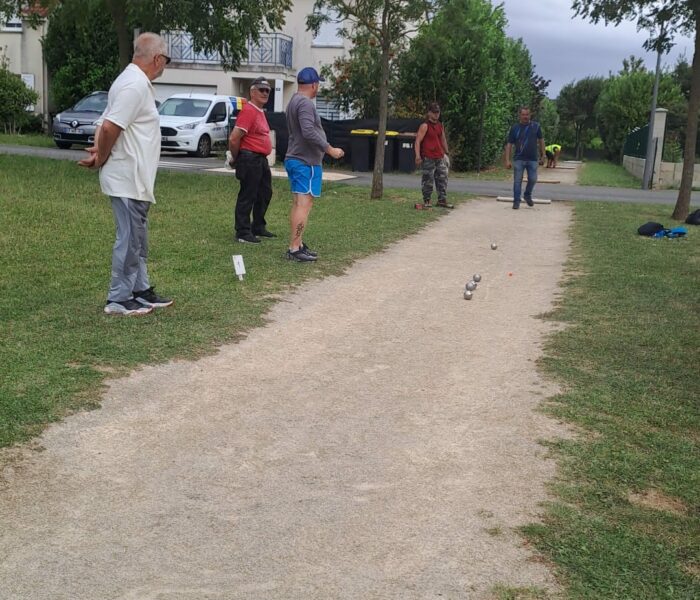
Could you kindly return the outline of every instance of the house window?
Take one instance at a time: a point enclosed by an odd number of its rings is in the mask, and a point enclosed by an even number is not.
[[[343,47],[343,39],[338,32],[342,25],[337,20],[337,13],[329,11],[332,21],[322,24],[317,35],[314,37],[312,45],[315,47]]]
[[[6,18],[0,14],[0,31],[7,32],[22,32],[22,22],[21,18],[17,17]]]

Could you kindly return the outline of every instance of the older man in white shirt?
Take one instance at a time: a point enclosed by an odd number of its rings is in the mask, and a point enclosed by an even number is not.
[[[154,309],[173,305],[172,300],[158,296],[150,284],[146,265],[148,252],[148,212],[154,201],[154,187],[160,152],[160,127],[154,92],[151,82],[161,75],[169,61],[164,40],[155,33],[143,33],[134,41],[134,53],[132,61],[116,79],[109,90],[107,107],[99,120],[94,146],[87,149],[91,156],[80,161],[79,165],[100,169],[101,190],[110,197],[116,225],[116,240],[113,248],[111,283],[104,312],[111,315],[141,315],[149,313]]]

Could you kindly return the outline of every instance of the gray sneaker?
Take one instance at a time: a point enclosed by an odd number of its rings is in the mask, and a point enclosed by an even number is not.
[[[301,248],[295,251],[288,249],[285,256],[288,260],[300,262],[314,262],[318,259],[316,257],[309,254],[304,251],[303,248]]]
[[[139,316],[148,314],[154,311],[152,307],[143,305],[133,299],[119,302],[115,301],[107,301],[104,310],[105,313],[110,315],[129,316]]]

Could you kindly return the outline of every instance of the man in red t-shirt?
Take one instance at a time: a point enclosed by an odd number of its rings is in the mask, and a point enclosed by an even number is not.
[[[439,122],[440,114],[440,108],[437,102],[432,102],[428,108],[426,121],[420,125],[416,136],[415,147],[416,167],[422,167],[422,184],[423,204],[424,208],[430,208],[433,186],[437,189],[438,199],[437,206],[445,208],[453,208],[453,205],[447,204],[448,148],[443,125]]]
[[[267,158],[272,150],[269,125],[263,109],[269,98],[271,87],[265,77],[258,77],[250,86],[250,101],[245,103],[237,117],[235,126],[229,138],[230,166],[235,167],[236,176],[240,183],[240,187],[235,209],[235,238],[239,243],[261,243],[258,236],[271,238],[276,236],[267,230],[265,216],[272,195],[271,174]],[[251,209],[253,217],[251,224]]]

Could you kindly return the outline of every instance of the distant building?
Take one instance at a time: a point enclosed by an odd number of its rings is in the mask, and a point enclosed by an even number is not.
[[[22,18],[16,17],[7,18],[0,14],[0,51],[9,61],[9,70],[20,75],[22,79],[29,88],[37,92],[39,97],[37,103],[33,108],[35,113],[48,115],[48,85],[46,69],[42,53],[41,38],[46,34],[46,21],[42,22],[37,29],[32,29]]]
[[[221,67],[219,54],[195,53],[190,35],[185,32],[163,32],[172,62],[161,77],[154,82],[156,97],[161,101],[176,93],[208,93],[247,97],[250,83],[257,77],[264,76],[274,85],[267,108],[272,111],[283,111],[296,89],[296,73],[305,66],[314,66],[319,72],[322,66],[332,64],[336,58],[346,56],[351,44],[339,36],[337,24],[329,24],[323,27],[317,36],[306,30],[306,18],[313,10],[313,0],[296,0],[291,11],[286,14],[286,23],[281,30],[273,33],[261,33],[258,43],[248,42],[248,55],[236,71],[226,71]],[[39,98],[35,111],[48,117],[49,109],[62,109],[67,107],[53,107],[49,102],[48,79],[42,53],[41,39],[48,27],[45,20],[36,31],[20,18],[3,19],[0,29],[0,50],[5,50],[10,62],[10,70],[21,75],[28,86],[38,92]],[[336,106],[319,97],[317,103],[322,116],[328,118],[338,118],[342,116]]]

